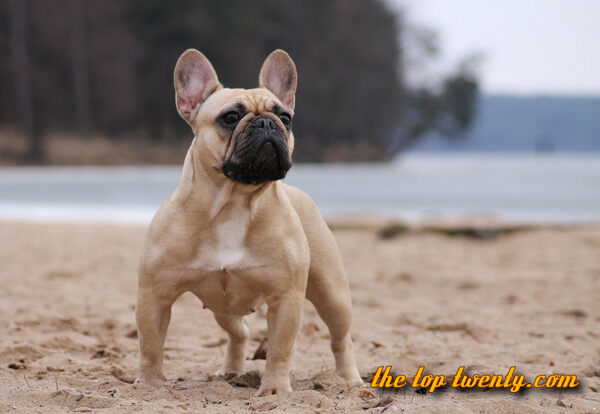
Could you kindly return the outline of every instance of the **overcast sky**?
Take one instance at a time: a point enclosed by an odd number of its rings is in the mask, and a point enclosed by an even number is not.
[[[440,44],[443,54],[439,63],[440,68],[449,69],[464,56],[475,51],[483,52],[484,60],[481,66],[483,92],[494,93],[590,95],[600,93],[600,0],[386,0],[394,6],[405,5],[410,21],[437,29],[440,36]]]

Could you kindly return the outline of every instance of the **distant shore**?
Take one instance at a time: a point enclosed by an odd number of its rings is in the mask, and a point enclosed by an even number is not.
[[[171,140],[154,140],[147,137],[125,136],[111,138],[99,135],[93,135],[87,138],[81,138],[69,133],[63,133],[57,132],[44,135],[42,154],[42,159],[34,160],[28,158],[28,143],[22,135],[18,134],[13,130],[0,129],[0,167],[7,166],[29,166],[33,165],[50,166],[114,166],[135,165],[139,166],[158,165],[181,165],[193,138],[192,132],[188,132],[189,139]],[[350,163],[371,162],[389,162],[392,158],[389,154],[385,154],[381,150],[366,144],[354,145],[341,144],[336,146],[329,146],[326,154],[322,154],[316,147],[314,153],[319,155],[312,158],[306,156],[298,158],[299,154],[296,154],[295,161],[305,162],[317,159],[320,163],[325,162],[346,162]]]
[[[36,165],[55,166],[83,166],[87,165],[104,166],[139,165],[178,165],[182,163],[190,143],[193,138],[190,133],[190,142],[163,142],[137,138],[133,137],[125,139],[111,139],[100,136],[93,136],[87,139],[78,138],[70,134],[53,133],[46,136],[44,140],[43,160],[34,162],[27,159],[27,142],[23,137],[12,131],[0,130],[0,166]]]

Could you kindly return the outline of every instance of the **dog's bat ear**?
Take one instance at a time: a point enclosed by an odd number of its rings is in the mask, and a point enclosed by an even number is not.
[[[268,89],[278,97],[284,105],[293,110],[295,106],[295,95],[297,84],[297,73],[295,64],[289,55],[281,49],[277,49],[267,57],[262,66],[259,77],[259,87]]]
[[[181,117],[189,123],[194,119],[197,114],[200,107],[212,93],[223,87],[218,80],[216,73],[211,63],[202,53],[195,49],[187,49],[179,58],[176,64],[174,72],[174,83],[176,95],[176,107]]]

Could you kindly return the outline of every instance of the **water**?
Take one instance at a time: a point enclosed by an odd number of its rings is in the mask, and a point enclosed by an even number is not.
[[[301,188],[312,196],[325,216],[343,213],[378,213],[410,220],[489,214],[511,221],[576,222],[600,221],[600,154],[553,154],[549,155],[515,154],[488,155],[478,154],[412,154],[404,156],[396,162],[387,164],[331,165],[295,165],[285,181]],[[26,168],[0,168],[0,219],[16,219],[40,221],[95,221],[148,223],[158,207],[176,186],[181,172],[181,167],[58,167]]]

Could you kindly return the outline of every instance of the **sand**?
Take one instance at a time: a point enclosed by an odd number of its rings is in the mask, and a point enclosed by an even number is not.
[[[431,395],[403,389],[395,393],[350,389],[332,374],[334,363],[329,348],[327,331],[311,305],[307,303],[294,358],[291,383],[295,391],[288,397],[253,398],[256,374],[228,381],[211,377],[223,359],[226,337],[196,298],[188,293],[176,302],[166,344],[165,373],[169,380],[163,389],[153,390],[132,385],[138,360],[134,313],[136,290],[136,267],[146,228],[141,227],[93,224],[0,223],[0,412],[237,412],[255,411],[318,412],[574,412],[600,412],[600,226],[556,228],[532,228],[480,239],[461,233],[453,237],[434,231],[387,232],[388,239],[380,238],[377,221],[350,221],[333,226],[352,287],[354,306],[353,336],[360,373],[368,378],[379,365],[393,365],[396,372],[412,375],[420,364],[433,374],[451,374],[462,364],[472,373],[505,373],[512,364],[530,378],[538,374],[567,373],[580,375],[582,385],[575,391],[538,390],[521,393],[445,390]],[[266,322],[262,314],[250,316],[251,340],[247,354],[250,359],[265,334]],[[247,370],[263,373],[264,360],[247,360]]]

